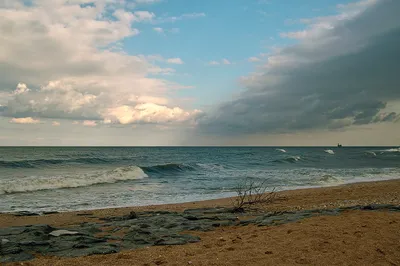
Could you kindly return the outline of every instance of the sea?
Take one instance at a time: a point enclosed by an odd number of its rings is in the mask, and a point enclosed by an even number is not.
[[[234,196],[236,187],[245,180],[264,181],[268,190],[285,190],[316,187],[335,186],[349,183],[395,179],[400,178],[400,148],[395,147],[208,147],[0,147],[0,212],[30,211],[34,212],[84,210],[103,208],[186,202]]]

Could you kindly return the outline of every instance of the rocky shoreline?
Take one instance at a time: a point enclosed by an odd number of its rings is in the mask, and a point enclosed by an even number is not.
[[[280,225],[299,221],[303,219],[318,216],[327,216],[338,215],[344,212],[353,211],[377,211],[400,212],[400,206],[389,204],[372,204],[372,205],[344,207],[329,209],[321,209],[290,211],[235,213],[229,208],[223,207],[188,209],[182,212],[164,211],[148,211],[134,212],[121,216],[97,217],[99,222],[86,222],[66,227],[58,227],[42,224],[0,228],[0,263],[27,261],[35,258],[35,255],[65,257],[76,257],[100,254],[110,254],[122,251],[152,246],[173,245],[181,245],[200,241],[199,237],[191,234],[190,232],[201,231],[211,231],[218,227],[231,226],[245,226],[249,225],[266,226]],[[78,214],[95,217],[93,213],[87,212]],[[31,217],[35,213],[18,213],[19,216],[27,215]]]

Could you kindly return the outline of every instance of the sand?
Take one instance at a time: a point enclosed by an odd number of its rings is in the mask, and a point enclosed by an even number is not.
[[[202,238],[198,243],[176,246],[152,247],[121,252],[117,254],[87,256],[89,257],[68,258],[40,257],[32,261],[12,264],[10,265],[294,265],[298,264],[313,265],[400,265],[400,213],[381,211],[348,211],[338,216],[322,216],[305,219],[298,222],[277,226],[266,227],[246,226],[221,227],[211,232],[189,232]],[[389,204],[400,205],[400,180],[353,184],[335,187],[297,190],[281,192],[274,203],[263,207],[267,211],[331,208],[359,205],[376,204]],[[0,228],[15,225],[38,224],[46,223],[55,226],[66,226],[86,221],[96,222],[96,218],[76,215],[86,212],[70,212],[43,216],[25,217],[16,217],[4,214],[0,216]],[[97,217],[126,214],[133,210],[160,210],[181,211],[188,208],[230,206],[232,199],[221,199],[208,201],[188,203],[130,208],[108,209],[88,211]]]

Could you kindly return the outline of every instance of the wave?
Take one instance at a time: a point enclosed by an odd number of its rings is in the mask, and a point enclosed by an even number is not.
[[[273,160],[272,162],[277,163],[295,163],[301,160],[301,157],[299,156],[292,156],[288,157],[285,157],[287,158]]]
[[[375,152],[371,151],[367,151],[366,150],[365,155],[370,156],[376,157],[377,156]]]
[[[326,185],[332,185],[336,184],[336,185],[344,183],[344,182],[341,178],[337,178],[329,174],[325,174],[316,182],[317,184]]]
[[[198,163],[195,165],[202,169],[207,170],[223,170],[226,168],[223,165],[219,164],[215,164],[209,163],[211,164],[200,163]]]
[[[0,168],[39,168],[49,166],[67,164],[103,164],[108,163],[119,162],[128,160],[132,160],[132,158],[109,158],[87,157],[77,158],[72,159],[68,158],[58,159],[47,159],[25,160],[16,160],[12,161],[0,160]]]
[[[285,153],[288,152],[284,149],[277,149],[275,150],[283,153]]]
[[[394,148],[382,150],[379,151],[381,152],[400,152],[400,147],[398,148]]]
[[[188,171],[195,171],[196,169],[195,167],[189,164],[183,164],[171,163],[169,164],[163,164],[151,166],[141,167],[142,170],[147,173],[174,173]]]
[[[334,155],[335,153],[333,150],[329,149],[325,150],[324,151],[329,154]]]
[[[0,194],[28,192],[43,190],[48,190],[68,188],[73,188],[90,186],[99,184],[114,183],[121,181],[142,179],[149,176],[139,167],[135,166],[129,166],[127,167],[120,167],[110,171],[105,171],[87,174],[83,174],[74,176],[46,177],[36,177],[36,176],[0,181]]]

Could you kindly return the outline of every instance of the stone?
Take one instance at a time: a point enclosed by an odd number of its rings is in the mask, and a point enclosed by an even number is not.
[[[20,211],[12,214],[15,216],[39,216],[39,214],[38,213],[34,213],[29,211]]]
[[[52,231],[49,235],[57,237],[65,235],[75,235],[80,233],[75,231],[61,230],[54,230],[56,231]]]
[[[28,254],[28,253],[23,252],[21,253],[10,256],[8,255],[4,256],[0,256],[0,263],[5,263],[14,262],[25,261],[34,259],[34,257],[32,254]]]

